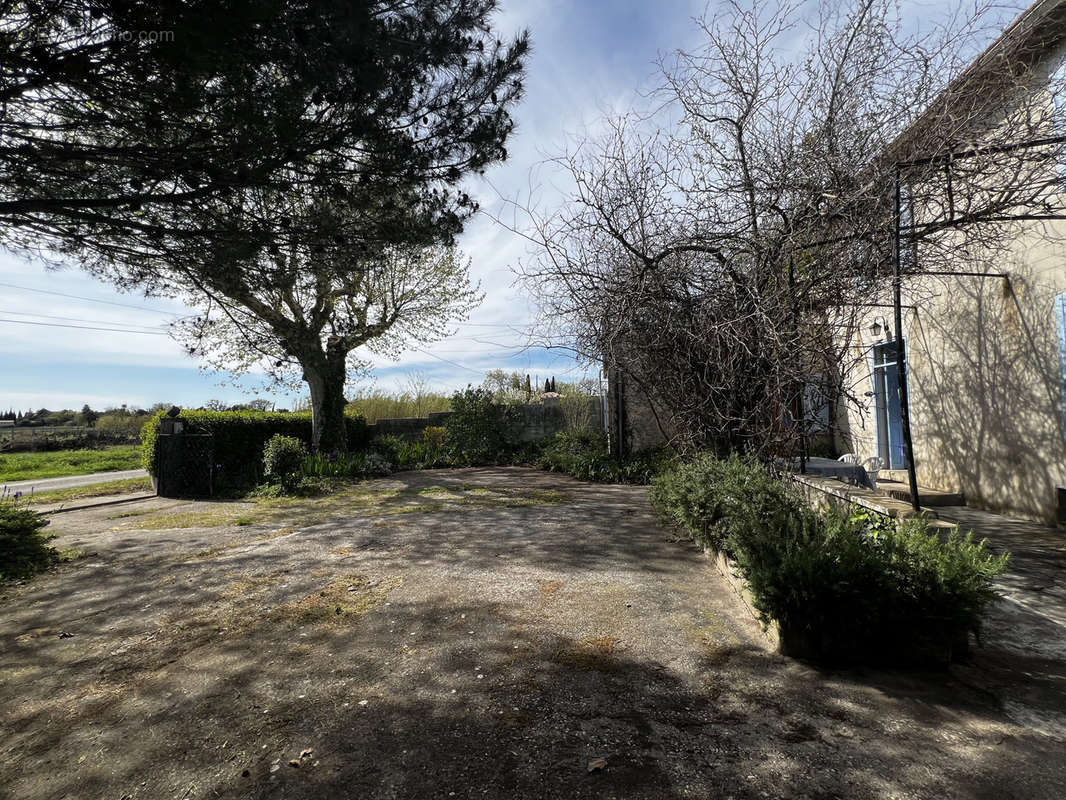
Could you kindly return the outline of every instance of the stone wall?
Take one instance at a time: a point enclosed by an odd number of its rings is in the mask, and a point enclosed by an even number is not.
[[[519,441],[528,442],[547,438],[568,428],[568,420],[563,405],[564,398],[548,397],[541,402],[520,405],[522,420],[518,435]],[[368,425],[369,438],[381,435],[394,435],[411,442],[422,441],[424,428],[443,426],[445,421],[453,412],[432,412],[426,418],[398,418],[382,419]],[[586,398],[589,404],[587,418],[597,423],[602,420],[601,399],[595,396]],[[594,424],[598,429],[602,424]]]
[[[664,446],[669,440],[663,429],[666,425],[666,415],[655,408],[645,394],[638,389],[633,381],[613,370],[609,374],[608,406],[609,410],[609,432],[612,453],[617,455],[655,449]]]
[[[441,427],[452,412],[432,412],[426,417],[402,418],[394,418],[382,419],[368,425],[368,434],[370,439],[380,435],[395,435],[406,441],[414,442],[422,440],[424,429],[428,427]]]

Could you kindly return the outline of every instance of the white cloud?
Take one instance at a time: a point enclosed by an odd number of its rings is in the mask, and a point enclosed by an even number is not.
[[[125,404],[129,407],[146,408],[156,401],[146,395],[132,396],[116,394],[87,394],[79,392],[73,393],[48,391],[32,392],[17,391],[13,392],[5,391],[0,394],[0,408],[6,411],[9,407],[19,410],[46,408],[54,410],[67,408],[77,410],[86,404],[97,410],[121,406]]]

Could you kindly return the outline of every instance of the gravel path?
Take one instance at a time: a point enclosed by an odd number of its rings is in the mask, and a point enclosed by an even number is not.
[[[54,519],[61,545],[81,547],[86,557],[7,593],[0,603],[0,795],[12,798],[783,798],[875,797],[1060,798],[1066,795],[1063,742],[1016,724],[981,682],[980,660],[963,675],[818,670],[770,653],[761,632],[704,555],[657,525],[641,487],[596,486],[533,470],[504,468],[407,473],[374,483],[349,498],[302,504],[189,503],[161,500],[76,512]]]

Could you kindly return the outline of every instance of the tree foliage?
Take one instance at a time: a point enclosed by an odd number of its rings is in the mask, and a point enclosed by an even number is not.
[[[312,411],[316,421],[314,443],[326,450],[344,450],[344,389],[353,372],[367,369],[370,355],[394,357],[409,346],[435,341],[448,333],[450,323],[462,317],[480,299],[476,288],[470,284],[467,261],[453,249],[442,247],[420,250],[393,248],[370,257],[354,253],[345,245],[309,246],[294,240],[286,251],[262,262],[251,263],[243,270],[234,264],[227,283],[217,292],[209,288],[188,295],[187,302],[200,304],[204,313],[179,323],[176,333],[192,352],[214,368],[240,374],[255,370],[284,385],[303,380],[310,388]]]
[[[204,312],[179,327],[191,351],[238,373],[256,364],[275,377],[294,368],[310,386],[316,442],[329,449],[344,449],[343,390],[352,351],[373,341],[378,353],[440,337],[445,321],[465,313],[477,296],[450,247],[476,205],[461,188],[461,180],[503,159],[513,124],[508,111],[521,94],[526,34],[505,42],[491,29],[496,0],[234,0],[223,5],[205,0],[166,0],[160,3],[59,0],[3,3],[3,70],[0,93],[0,224],[8,246],[77,260],[93,274],[124,288],[179,297]]]
[[[233,245],[255,250],[287,226],[284,217],[256,217],[247,195],[259,191],[283,194],[308,188],[345,197],[368,216],[400,191],[420,210],[423,236],[431,229],[453,236],[471,207],[468,198],[450,189],[469,171],[478,171],[505,156],[504,141],[513,126],[506,109],[521,93],[521,60],[528,47],[525,35],[504,43],[489,28],[495,0],[310,0],[269,0],[122,2],[115,0],[3,0],[0,11],[0,229],[8,246],[81,255],[91,253],[114,262],[116,280],[127,286],[166,281],[165,257],[171,247],[216,242],[227,230]]]

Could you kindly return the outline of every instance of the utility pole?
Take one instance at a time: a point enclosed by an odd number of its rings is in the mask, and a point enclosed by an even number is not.
[[[894,321],[896,336],[896,351],[898,386],[901,424],[912,508],[918,513],[921,509],[912,442],[906,368],[906,352],[902,324],[901,285],[902,281],[901,186],[901,174],[899,164],[895,170],[894,220],[895,257],[894,262]]]

